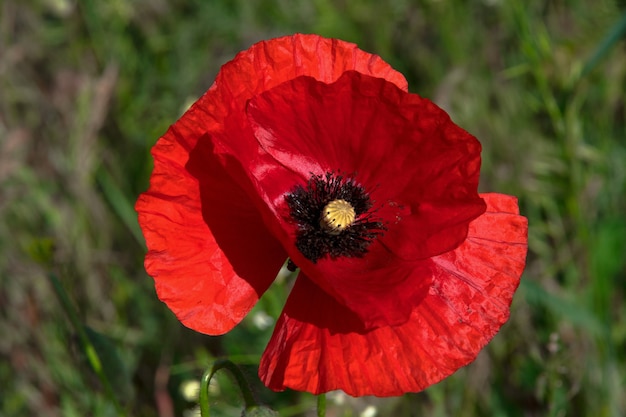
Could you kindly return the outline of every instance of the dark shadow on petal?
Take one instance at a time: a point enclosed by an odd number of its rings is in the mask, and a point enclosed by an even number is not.
[[[201,137],[196,146],[191,152],[186,168],[199,182],[203,218],[209,227],[218,244],[237,274],[251,284],[259,296],[266,291],[287,257],[286,252],[265,226],[260,211],[251,196],[251,186],[244,189],[247,177],[241,165],[232,157],[215,154],[211,138],[206,135]]]
[[[369,331],[357,314],[328,294],[306,276],[301,274],[298,278],[284,309],[284,314],[299,321],[312,324],[320,328],[328,329],[331,334],[342,333],[358,333],[363,334]]]

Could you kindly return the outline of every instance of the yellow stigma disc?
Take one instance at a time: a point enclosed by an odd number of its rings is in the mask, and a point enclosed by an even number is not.
[[[355,221],[356,215],[355,210],[349,202],[341,199],[337,199],[330,202],[325,206],[322,212],[320,222],[321,227],[328,233],[334,235],[338,235],[347,228]]]

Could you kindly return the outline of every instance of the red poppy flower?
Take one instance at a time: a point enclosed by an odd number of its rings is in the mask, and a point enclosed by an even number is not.
[[[144,266],[155,280],[157,293],[183,324],[204,334],[224,334],[241,321],[272,282],[285,260],[301,270],[260,364],[259,377],[273,390],[289,388],[317,393],[340,389],[351,395],[389,396],[422,390],[472,361],[508,318],[509,307],[525,264],[527,224],[512,196],[477,193],[481,146],[475,138],[454,124],[445,112],[429,101],[407,91],[406,79],[378,57],[359,50],[354,45],[313,35],[295,35],[256,44],[222,67],[213,86],[168,131],[152,149],[155,164],[150,189],[139,197],[136,207],[149,250]]]

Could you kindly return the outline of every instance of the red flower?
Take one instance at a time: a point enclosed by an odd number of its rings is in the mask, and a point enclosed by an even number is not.
[[[223,334],[239,323],[266,290],[287,258],[301,270],[260,364],[260,378],[273,390],[289,388],[318,393],[340,388],[350,395],[390,396],[422,390],[472,361],[508,318],[509,307],[525,264],[527,224],[513,197],[497,194],[477,194],[481,146],[475,138],[454,124],[445,112],[429,101],[407,91],[406,80],[381,59],[344,42],[311,35],[295,35],[256,44],[222,67],[214,84],[157,143],[152,150],[155,163],[150,189],[140,196],[136,207],[149,250],[145,264],[160,297],[186,326],[206,334]]]

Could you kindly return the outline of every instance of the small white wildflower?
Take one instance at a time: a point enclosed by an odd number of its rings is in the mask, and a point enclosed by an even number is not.
[[[194,402],[198,400],[199,394],[200,384],[198,380],[190,379],[191,380],[186,380],[181,383],[180,388],[180,392],[184,399],[190,402]]]
[[[327,393],[327,399],[335,404],[339,406],[345,404],[347,398],[346,394],[342,391],[333,391]]]
[[[274,324],[274,319],[262,310],[253,314],[252,319],[255,326],[260,330],[264,330],[270,327]]]
[[[359,417],[375,417],[377,414],[377,409],[375,406],[371,405],[368,405],[359,415]]]

